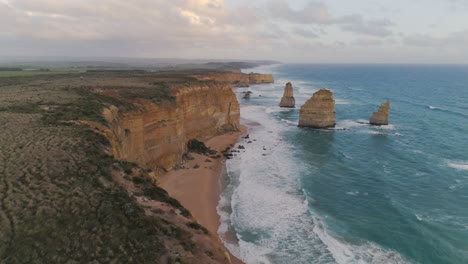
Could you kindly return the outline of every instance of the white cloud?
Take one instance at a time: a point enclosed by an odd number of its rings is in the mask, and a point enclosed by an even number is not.
[[[329,24],[333,22],[333,19],[327,8],[325,4],[321,2],[310,2],[305,5],[303,9],[299,10],[293,10],[289,5],[287,1],[283,0],[270,0],[267,4],[267,8],[273,17],[283,19],[290,22],[306,24]]]
[[[291,0],[250,0],[238,5],[230,0],[81,0],[72,1],[58,0],[0,0],[0,54],[63,55],[140,56],[165,57],[174,56],[199,57],[217,57],[277,59],[299,58],[300,59],[315,58],[314,51],[331,56],[339,49],[342,56],[356,52],[351,48],[360,46],[376,48],[395,47],[395,41],[402,46],[425,47],[429,48],[454,47],[461,49],[462,45],[468,45],[466,30],[452,33],[427,34],[422,29],[420,34],[393,34],[402,30],[393,18],[381,17],[382,13],[372,14],[366,13],[364,9],[338,10],[330,4],[335,0],[304,0],[301,5]],[[401,8],[389,5],[388,9],[396,10]],[[424,30],[430,30],[425,22]]]

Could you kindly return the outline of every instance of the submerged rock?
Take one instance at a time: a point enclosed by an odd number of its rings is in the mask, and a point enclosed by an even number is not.
[[[301,106],[298,126],[301,127],[324,128],[330,128],[336,126],[335,109],[335,101],[333,97],[333,93],[326,89],[322,89],[317,92],[302,106]]]
[[[374,112],[371,117],[369,123],[372,125],[388,125],[389,115],[391,105],[389,101],[385,101],[387,102],[382,103],[378,109],[377,112]]]
[[[279,105],[281,107],[294,108],[295,106],[295,99],[293,95],[293,88],[291,83],[289,82],[288,82],[285,87],[283,96]]]

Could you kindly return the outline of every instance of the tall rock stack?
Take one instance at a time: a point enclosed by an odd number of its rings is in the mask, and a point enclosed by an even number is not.
[[[373,113],[369,121],[371,125],[388,125],[389,121],[389,114],[391,106],[390,102],[389,101],[385,101],[387,102],[382,103],[376,112]]]
[[[298,126],[301,127],[324,128],[328,128],[336,126],[335,109],[335,101],[333,97],[333,93],[326,89],[322,89],[317,92],[301,107],[300,111],[299,122]]]
[[[291,83],[289,81],[284,88],[284,93],[279,106],[282,107],[290,108],[294,108],[295,106],[295,99],[293,95],[293,88]]]

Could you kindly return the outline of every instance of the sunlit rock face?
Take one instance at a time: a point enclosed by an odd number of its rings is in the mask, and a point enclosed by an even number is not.
[[[127,113],[120,113],[116,107],[109,108],[104,111],[104,115],[108,121],[110,130],[107,136],[112,143],[114,157],[134,162],[155,170],[159,168],[169,171],[177,164],[182,161],[182,155],[187,152],[187,142],[191,139],[206,140],[214,136],[239,130],[240,124],[240,108],[236,96],[228,84],[216,83],[194,84],[172,89],[172,94],[175,99],[174,102],[166,102],[158,105],[149,101],[140,101],[138,111]]]
[[[297,125],[301,127],[324,128],[330,128],[336,126],[335,109],[335,101],[333,97],[333,93],[326,89],[322,89],[312,95],[312,97],[300,108],[299,125]]]
[[[388,101],[385,102],[381,104],[381,105],[376,112],[373,113],[370,119],[369,123],[372,125],[388,125],[389,123],[389,114],[391,106],[390,102]]]
[[[284,88],[284,93],[279,106],[281,107],[290,108],[294,108],[295,106],[295,99],[293,95],[293,88],[291,83],[289,81]]]

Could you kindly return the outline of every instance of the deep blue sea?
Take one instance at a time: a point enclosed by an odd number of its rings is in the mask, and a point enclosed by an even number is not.
[[[258,68],[251,71],[274,74],[275,83],[234,89],[241,103],[242,123],[249,127],[249,138],[238,142],[246,148],[226,163],[225,187],[218,210],[223,222],[220,232],[233,252],[248,264],[261,263],[408,263],[461,264],[468,263],[468,66],[416,65],[302,65],[280,65]],[[300,106],[320,88],[327,88],[335,94],[337,130],[317,130],[297,127]],[[390,126],[372,127],[365,123],[382,102],[391,100]],[[296,101],[296,109],[282,109],[278,107],[286,82],[292,82]],[[225,230],[229,230],[238,238],[238,245],[230,244]],[[250,100],[240,99],[247,89],[253,92]]]

